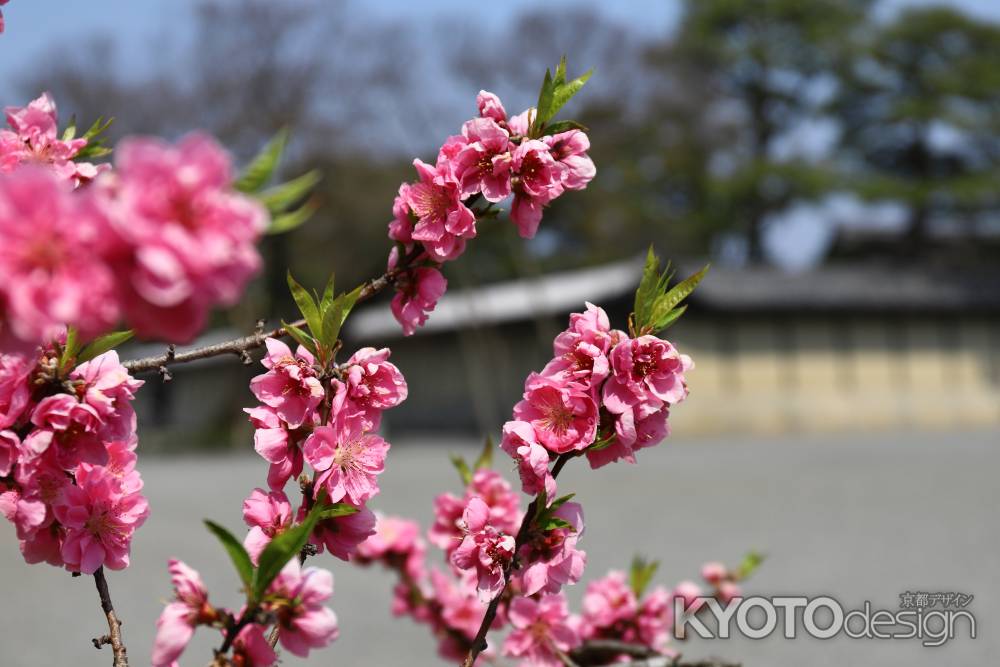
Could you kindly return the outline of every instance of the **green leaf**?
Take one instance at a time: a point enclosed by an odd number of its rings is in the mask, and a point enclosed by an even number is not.
[[[267,235],[276,235],[288,232],[297,228],[310,219],[319,210],[319,202],[310,200],[295,210],[272,217],[271,222],[266,231]]]
[[[657,305],[657,310],[664,310],[668,313],[681,303],[686,298],[690,295],[705,276],[709,270],[710,265],[705,265],[702,269],[680,282],[671,289]]]
[[[101,336],[84,346],[76,356],[76,360],[77,364],[81,364],[109,351],[129,340],[134,336],[134,331],[130,330],[114,332]]]
[[[316,342],[312,337],[300,328],[293,324],[282,321],[283,327],[287,334],[311,353],[315,356],[318,356]]]
[[[547,69],[539,95],[536,116],[530,126],[529,136],[534,137],[541,136],[546,123],[553,118],[572,97],[582,88],[592,75],[593,70],[589,70],[581,76],[567,83],[566,76],[566,59],[563,55],[556,69],[554,77]]]
[[[104,138],[100,137],[108,130],[114,119],[110,118],[106,119],[102,116],[97,119],[86,131],[81,138],[85,139],[88,143],[72,158],[76,161],[104,156],[111,153],[112,149],[104,145]],[[74,123],[74,134],[75,132],[75,121]]]
[[[640,282],[635,294],[633,313],[634,321],[637,329],[649,322],[654,305],[658,297],[664,292],[669,279],[669,262],[667,269],[661,274],[659,267],[660,261],[653,249],[653,245],[649,246]]]
[[[113,116],[107,119],[100,115],[81,137],[89,141],[98,137],[106,132],[110,127],[114,120]]]
[[[350,292],[337,297],[323,315],[321,342],[330,349],[335,345],[344,322],[350,313],[360,296],[363,286],[359,286]]]
[[[752,551],[745,555],[736,572],[738,580],[743,580],[747,578],[762,564],[765,559],[765,555],[755,551]]]
[[[315,338],[321,338],[323,329],[323,321],[321,317],[319,307],[313,296],[300,284],[295,280],[290,270],[287,271],[287,282],[291,293],[310,331],[311,335]]]
[[[245,169],[234,184],[235,188],[241,192],[248,193],[258,192],[271,178],[278,164],[286,146],[288,138],[288,129],[282,127]]]
[[[633,560],[630,570],[629,579],[630,587],[637,598],[640,598],[657,572],[659,565],[658,561],[648,561],[637,555]]]
[[[248,591],[250,591],[254,573],[254,568],[249,555],[243,545],[224,527],[206,518],[204,522],[209,531],[217,537],[229,555],[241,580]]]
[[[574,497],[575,497],[575,493],[571,493],[558,498],[552,502],[548,509],[554,510],[559,508]]]
[[[557,134],[571,130],[575,130],[588,131],[588,128],[579,122],[572,120],[560,120],[545,126],[543,134],[548,135],[552,135]]]
[[[335,274],[332,273],[325,287],[323,295],[320,301],[320,312],[324,314],[328,311],[334,300],[335,294]]]
[[[319,521],[345,516],[352,515],[359,512],[359,508],[346,503],[334,503],[336,504],[326,505],[319,513]]]
[[[593,70],[591,69],[581,76],[563,85],[556,89],[549,118],[554,117],[586,83],[592,75]]]
[[[547,68],[540,91],[534,119],[530,122],[529,135],[533,137],[537,136],[537,129],[540,128],[544,121],[552,117],[549,113],[554,97],[555,92],[552,77],[550,72]]]
[[[313,170],[291,180],[263,191],[257,197],[268,209],[274,215],[285,211],[290,207],[303,199],[311,192],[321,179],[320,171]]]
[[[62,137],[62,141],[70,141],[74,139],[76,134],[76,119],[75,114],[71,116],[68,124],[63,133]]]
[[[59,370],[65,369],[74,358],[79,351],[79,342],[77,330],[73,327],[67,327],[67,332],[65,345],[63,346],[59,361]]]
[[[540,528],[544,531],[548,531],[563,528],[574,529],[573,525],[569,522],[559,517],[551,516],[546,518],[546,520],[540,524]]]
[[[494,444],[491,436],[487,436],[483,449],[473,465],[473,470],[487,469],[492,467]]]
[[[324,508],[320,503],[316,503],[302,522],[275,536],[262,552],[258,561],[258,567],[254,575],[252,586],[253,600],[261,600],[267,588],[282,569],[293,557],[297,557],[307,542]]]
[[[670,311],[659,323],[658,330],[661,331],[669,327],[686,312],[687,306],[686,304]]]
[[[464,486],[467,486],[471,483],[473,474],[467,462],[460,455],[451,455],[450,458],[451,462],[458,472]]]

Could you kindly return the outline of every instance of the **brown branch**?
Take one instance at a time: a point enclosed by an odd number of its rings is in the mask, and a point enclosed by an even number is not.
[[[580,667],[596,667],[610,665],[617,667],[741,667],[741,663],[730,662],[715,658],[690,661],[685,661],[679,656],[670,656],[664,655],[645,645],[610,639],[594,639],[586,642],[569,653],[570,658]],[[634,659],[626,663],[616,661],[621,656],[627,656]]]
[[[117,617],[111,599],[106,579],[102,566],[95,571],[93,576],[100,599],[102,609],[107,619],[109,630],[109,634],[93,640],[95,647],[100,649],[102,645],[110,644],[113,652],[113,667],[128,667],[127,650],[122,637],[121,628],[121,622]]]
[[[166,381],[170,377],[168,366],[229,354],[238,356],[244,364],[251,363],[248,351],[261,347],[267,338],[279,338],[286,335],[285,327],[279,327],[270,331],[265,331],[259,326],[257,331],[250,335],[220,343],[177,352],[171,345],[164,354],[127,361],[123,364],[128,371],[134,374],[151,371],[159,371]],[[394,283],[399,275],[406,270],[411,262],[419,256],[419,252],[415,251],[403,258],[398,267],[364,284],[357,302],[368,300]],[[299,320],[291,324],[298,327],[305,326],[305,320]]]
[[[504,585],[500,592],[490,601],[483,619],[466,657],[461,667],[473,667],[479,654],[487,648],[486,636],[494,621],[498,611],[499,604],[510,582],[510,576],[514,563],[513,558],[503,571]],[[538,501],[537,496],[529,505],[519,528],[515,541],[514,553],[516,558],[517,552],[525,542],[537,509]],[[577,456],[582,452],[563,453],[559,456],[552,470],[553,478],[557,477],[568,460]]]

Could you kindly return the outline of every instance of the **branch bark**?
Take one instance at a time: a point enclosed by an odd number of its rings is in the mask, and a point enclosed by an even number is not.
[[[100,648],[103,644],[108,644],[112,647],[113,655],[113,667],[128,667],[127,650],[122,637],[121,628],[121,621],[117,618],[110,595],[107,582],[104,574],[103,567],[96,570],[93,576],[100,599],[102,609],[107,619],[109,630],[108,635],[94,640],[95,647]]]
[[[571,659],[580,667],[595,667],[609,665],[616,667],[741,667],[741,663],[731,662],[716,658],[686,661],[679,656],[672,657],[661,654],[645,645],[614,640],[594,639],[586,642],[569,653]],[[614,662],[618,657],[623,655],[633,658],[628,662]]]

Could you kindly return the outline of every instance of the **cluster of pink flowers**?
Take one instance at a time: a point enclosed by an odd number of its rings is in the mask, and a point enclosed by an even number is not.
[[[1,10],[0,12],[0,33],[3,33],[5,27],[4,18]],[[0,0],[0,6],[7,4],[8,0]]]
[[[266,340],[267,353],[262,362],[268,372],[251,379],[251,389],[261,405],[245,409],[255,427],[255,449],[270,465],[267,480],[270,492],[256,488],[244,504],[244,518],[251,529],[245,545],[254,559],[274,536],[292,526],[293,512],[284,488],[290,478],[299,476],[307,462],[316,473],[310,483],[314,499],[324,498],[330,503],[345,503],[357,509],[357,513],[320,520],[311,538],[315,546],[347,561],[356,550],[358,545],[374,533],[375,517],[365,504],[379,492],[377,478],[383,471],[389,444],[377,434],[382,412],[397,405],[407,398],[407,385],[399,369],[389,361],[389,349],[361,348],[349,359],[340,372],[341,379],[326,376],[311,353],[300,346],[294,353],[285,343],[275,339]],[[300,517],[306,510],[305,502],[298,510]]]
[[[192,134],[173,146],[152,138],[125,139],[117,148],[114,169],[72,160],[88,144],[86,139],[59,139],[55,104],[47,93],[23,108],[7,108],[8,130],[0,130],[0,349],[28,349],[58,335],[64,326],[73,326],[87,339],[109,330],[122,318],[141,336],[186,343],[201,330],[213,305],[233,305],[261,262],[255,246],[267,225],[267,212],[258,202],[233,190],[230,157],[211,137]]]
[[[513,420],[504,424],[501,448],[516,461],[524,492],[534,495],[544,489],[551,498],[557,486],[551,476],[550,463],[559,455],[585,452],[592,467],[596,468],[621,459],[634,463],[637,450],[657,444],[669,433],[668,421],[669,408],[686,397],[685,373],[693,368],[692,359],[679,353],[671,343],[651,335],[630,338],[626,332],[611,329],[609,319],[603,309],[588,303],[586,312],[571,314],[569,328],[557,336],[554,342],[554,357],[540,373],[533,373],[526,379],[523,399],[514,407]]]
[[[282,647],[296,656],[307,657],[311,649],[325,647],[337,638],[339,632],[336,614],[324,604],[333,595],[333,575],[328,571],[317,568],[302,568],[297,558],[292,558],[270,585],[260,609],[261,615],[241,628],[232,643],[233,655],[232,664],[244,667],[269,667],[277,663],[278,656],[265,637],[265,632],[272,621],[279,630],[279,639]],[[174,589],[174,599],[166,605],[157,623],[157,630],[152,652],[152,667],[176,667],[178,659],[192,638],[197,627],[203,625],[226,629],[226,625],[241,615],[211,604],[207,590],[198,572],[176,559],[168,562]]]
[[[389,270],[396,269],[404,254],[412,267],[397,277],[397,291],[391,309],[407,335],[423,324],[446,288],[446,282],[439,269],[442,263],[456,259],[464,252],[468,240],[476,237],[477,210],[471,207],[480,198],[492,206],[513,195],[510,214],[523,238],[533,238],[543,215],[544,207],[567,190],[582,190],[593,178],[597,170],[587,154],[590,146],[587,134],[577,129],[537,138],[527,136],[535,110],[529,109],[510,119],[497,95],[481,90],[477,98],[479,117],[464,122],[460,135],[449,137],[440,149],[434,166],[414,159],[419,180],[401,185],[393,206],[393,219],[389,224],[389,237],[398,243],[390,253]]]
[[[141,493],[143,483],[136,468],[136,417],[130,403],[143,381],[134,380],[120,363],[116,352],[110,351],[78,366],[64,378],[57,377],[58,355],[52,346],[37,351],[35,355],[0,354],[0,511],[15,525],[23,557],[30,563],[45,562],[90,575],[101,567],[118,570],[128,567],[131,539],[148,515],[148,503]]]

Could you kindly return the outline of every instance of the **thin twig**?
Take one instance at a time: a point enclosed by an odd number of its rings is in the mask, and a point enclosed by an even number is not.
[[[249,351],[261,347],[267,338],[280,338],[287,334],[284,326],[266,332],[258,321],[258,326],[253,334],[220,343],[177,352],[171,345],[164,354],[124,362],[125,368],[133,374],[151,371],[159,371],[165,380],[169,376],[168,365],[174,365],[222,355],[231,354],[240,358],[243,363],[247,363]],[[361,302],[371,298],[393,284],[401,273],[408,269],[409,265],[419,254],[414,252],[404,258],[396,268],[364,284],[357,302]],[[305,320],[299,320],[291,324],[297,327],[305,326]]]
[[[569,656],[579,667],[595,667],[609,665],[616,667],[740,667],[740,663],[731,662],[715,658],[686,661],[679,655],[672,656],[664,655],[645,645],[610,639],[593,639],[585,642],[580,646],[570,651]],[[634,659],[628,662],[618,662],[621,655]]]
[[[113,652],[113,667],[128,667],[127,650],[122,637],[121,628],[121,622],[117,617],[111,599],[106,579],[102,566],[95,571],[93,576],[100,599],[102,609],[107,619],[109,630],[109,634],[94,640],[95,647],[99,649],[103,644],[110,644]]]
[[[514,558],[503,570],[504,585],[500,592],[491,600],[475,637],[463,662],[461,667],[473,667],[479,654],[487,648],[486,636],[494,621],[498,611],[499,604],[510,582],[510,575],[513,568]],[[529,505],[520,526],[515,540],[514,553],[516,558],[517,552],[526,540],[537,509],[538,501],[537,496]],[[579,452],[573,452],[560,455],[553,467],[552,474],[553,478],[557,477],[568,460],[577,456]]]

